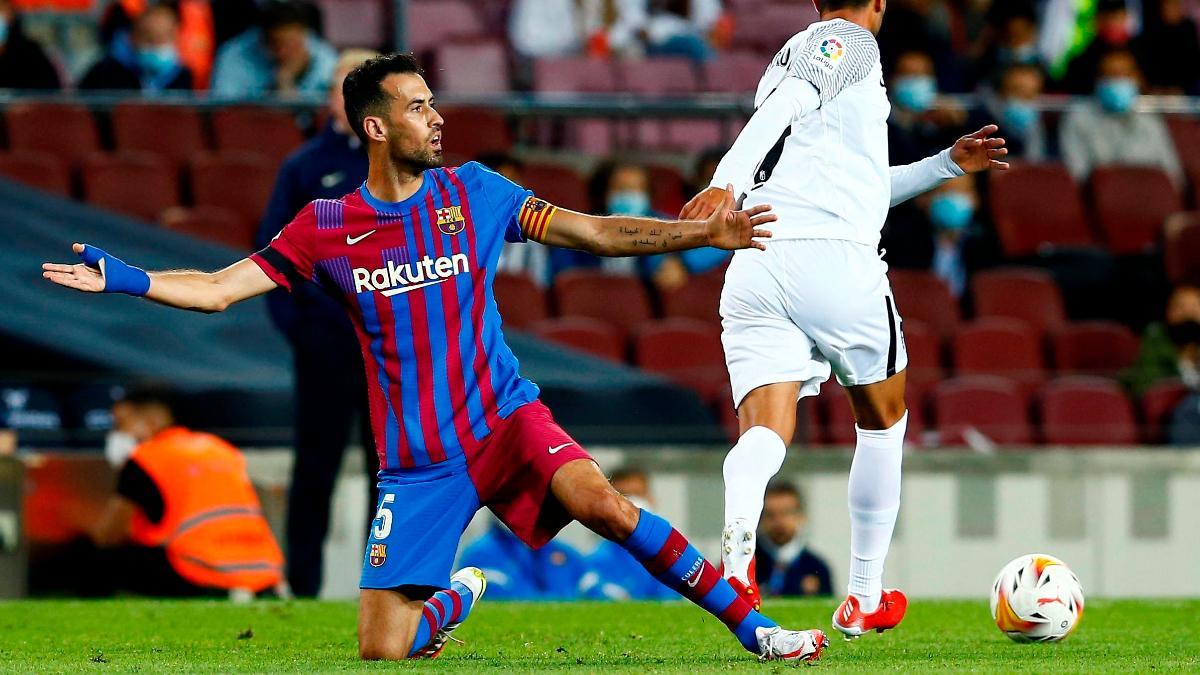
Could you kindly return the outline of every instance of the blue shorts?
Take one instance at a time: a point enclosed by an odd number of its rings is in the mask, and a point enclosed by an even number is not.
[[[497,426],[479,448],[434,465],[402,470],[381,472],[376,516],[367,540],[360,589],[389,589],[405,586],[447,587],[462,533],[481,506],[487,506],[515,534],[532,548],[542,546],[571,519],[550,492],[551,479],[560,467],[572,461],[592,458],[556,424],[546,406],[536,401],[519,408]]]

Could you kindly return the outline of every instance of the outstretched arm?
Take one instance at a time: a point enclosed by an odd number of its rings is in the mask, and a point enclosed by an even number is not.
[[[130,265],[96,247],[77,243],[72,248],[83,262],[76,264],[43,263],[43,277],[62,286],[86,292],[124,293],[147,298],[168,306],[209,313],[222,311],[232,304],[268,292],[277,286],[252,260],[244,259],[218,272],[180,271],[146,272]]]
[[[525,228],[532,238],[548,245],[585,251],[603,256],[649,255],[709,246],[729,250],[748,248],[765,249],[765,245],[753,239],[771,237],[770,232],[758,228],[777,219],[766,204],[743,211],[734,211],[733,187],[722,191],[724,199],[719,208],[706,220],[682,220],[676,221],[624,216],[595,216],[557,208],[531,197],[522,211],[522,220],[536,219],[535,225]],[[536,208],[530,210],[531,202]]]
[[[935,155],[911,164],[891,167],[891,207],[895,206],[932,189],[951,179],[967,174],[990,170],[1007,170],[1010,165],[1002,160],[1008,152],[1003,138],[990,136],[999,130],[996,125],[988,125],[977,131],[958,139],[953,146]]]

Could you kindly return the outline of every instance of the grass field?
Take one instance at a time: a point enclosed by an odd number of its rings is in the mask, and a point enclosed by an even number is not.
[[[206,601],[115,600],[111,601],[27,601],[0,603],[0,670],[21,672],[136,671],[142,672],[249,671],[253,672],[424,669],[440,672],[545,671],[691,672],[725,670],[780,672],[788,666],[756,663],[715,620],[686,604],[509,604],[484,602],[458,633],[466,645],[451,644],[437,662],[361,663],[356,658],[354,604],[334,602],[266,602],[242,606]],[[1064,672],[1200,670],[1200,602],[1096,601],[1088,605],[1080,630],[1062,644],[1030,645],[1013,644],[992,625],[985,601],[949,602],[917,601],[898,630],[849,642],[834,638],[818,670],[1032,672]],[[768,614],[787,626],[828,628],[832,601],[775,601],[768,604]]]

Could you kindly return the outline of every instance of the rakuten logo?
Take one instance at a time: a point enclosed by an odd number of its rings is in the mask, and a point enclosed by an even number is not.
[[[431,258],[427,256],[418,261],[401,265],[389,260],[387,266],[373,270],[362,268],[353,268],[353,274],[356,294],[366,291],[380,291],[383,296],[387,297],[412,291],[442,282],[457,275],[469,272],[469,262],[466,254],[458,253],[448,257]]]

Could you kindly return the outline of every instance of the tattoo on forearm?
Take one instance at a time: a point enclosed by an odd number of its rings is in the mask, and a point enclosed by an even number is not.
[[[641,233],[641,229],[639,228],[623,226],[624,225],[620,226],[618,231],[622,234],[630,234],[632,235]]]

